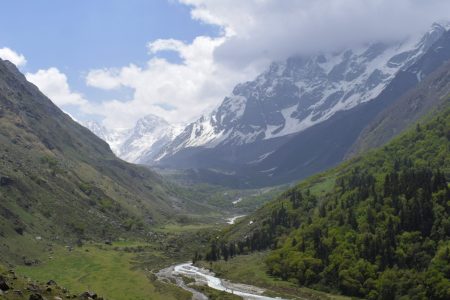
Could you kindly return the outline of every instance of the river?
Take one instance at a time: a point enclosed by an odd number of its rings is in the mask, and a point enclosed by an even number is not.
[[[198,300],[205,300],[207,297],[185,284],[181,277],[184,276],[194,279],[197,284],[205,284],[214,289],[234,294],[241,297],[246,300],[282,300],[282,298],[275,298],[262,295],[265,290],[261,288],[243,284],[235,283],[216,277],[215,274],[205,269],[194,266],[190,263],[184,263],[169,267],[160,271],[156,274],[159,279],[166,279],[174,281],[180,287],[193,293],[193,299]]]
[[[231,217],[226,219],[227,224],[234,224],[236,221],[238,219],[247,216],[245,215],[236,215],[238,216]]]

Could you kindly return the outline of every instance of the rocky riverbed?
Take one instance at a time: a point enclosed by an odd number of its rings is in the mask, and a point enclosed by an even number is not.
[[[283,300],[280,298],[276,298],[264,296],[265,289],[240,283],[233,283],[227,280],[216,277],[215,274],[203,268],[199,268],[189,263],[184,263],[169,267],[159,271],[156,275],[161,280],[169,281],[176,284],[182,288],[193,293],[193,300],[204,300],[209,298],[191,287],[193,284],[200,285],[206,285],[214,289],[234,294],[241,297],[246,300]],[[193,280],[194,282],[187,284],[183,279],[184,276]]]

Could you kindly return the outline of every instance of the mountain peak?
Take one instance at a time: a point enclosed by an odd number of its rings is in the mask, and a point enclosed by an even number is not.
[[[139,119],[132,128],[107,128],[96,121],[90,121],[82,122],[82,125],[88,128],[99,137],[108,143],[115,154],[119,157],[130,162],[138,163],[150,160],[149,156],[155,151],[159,151],[165,144],[173,140],[180,131],[180,126],[170,124],[162,118],[153,114],[149,114]]]
[[[138,131],[153,131],[161,127],[166,127],[170,126],[168,122],[162,118],[155,115],[150,114],[143,117],[137,121],[133,131],[137,132]]]
[[[168,124],[168,122],[164,119],[158,116],[151,114],[149,114],[139,119],[137,122],[144,122],[153,123],[151,122],[163,123]]]

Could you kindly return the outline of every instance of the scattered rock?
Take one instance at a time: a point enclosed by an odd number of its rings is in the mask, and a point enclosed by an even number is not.
[[[53,280],[49,280],[46,284],[50,286],[53,286],[51,285],[55,286],[58,284]]]
[[[4,277],[0,275],[0,290],[2,291],[6,291],[10,289],[10,288],[6,281]]]
[[[29,283],[27,289],[28,291],[35,292],[39,291],[39,287],[36,285],[32,283]]]
[[[80,295],[81,300],[82,299],[97,299],[98,297],[96,293],[89,291],[87,291],[83,293]]]
[[[62,300],[62,298],[57,296],[56,296],[52,299],[57,300]]]
[[[30,295],[29,300],[44,300],[42,296],[39,294],[35,293],[35,294]]]
[[[13,179],[9,177],[5,176],[0,176],[0,186],[8,186],[12,184],[13,183]]]
[[[24,232],[24,228],[22,227],[15,227],[14,229],[19,235],[23,235]]]
[[[34,259],[29,259],[24,257],[23,260],[24,264],[27,266],[31,266],[39,264],[39,261],[35,259],[33,260]]]

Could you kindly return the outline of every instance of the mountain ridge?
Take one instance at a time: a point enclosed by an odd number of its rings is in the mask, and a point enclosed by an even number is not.
[[[158,162],[184,148],[193,147],[213,148],[225,144],[238,145],[282,136],[299,132],[327,119],[337,111],[349,109],[374,98],[381,92],[399,70],[408,68],[412,64],[445,32],[445,27],[435,23],[429,32],[419,38],[412,38],[401,43],[392,45],[378,43],[357,49],[342,51],[338,53],[322,54],[308,58],[292,57],[284,62],[274,63],[253,81],[238,84],[230,96],[225,98],[221,105],[208,116],[203,116],[186,127],[182,133],[156,157]]]

